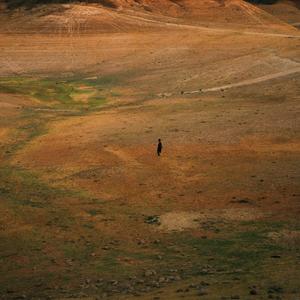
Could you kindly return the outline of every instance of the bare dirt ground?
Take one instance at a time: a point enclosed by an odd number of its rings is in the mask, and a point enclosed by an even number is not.
[[[299,94],[300,78],[299,33],[295,28],[283,34],[269,29],[258,34],[249,34],[253,29],[236,27],[228,30],[195,28],[196,24],[151,26],[144,32],[133,30],[112,33],[28,34],[2,33],[0,39],[0,136],[1,140],[0,167],[0,299],[132,299],[243,299],[296,299],[300,297],[299,276],[300,151]],[[156,142],[160,137],[164,146],[161,158],[156,156]]]

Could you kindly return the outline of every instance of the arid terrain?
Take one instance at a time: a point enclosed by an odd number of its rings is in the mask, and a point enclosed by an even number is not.
[[[192,299],[278,299],[300,300],[300,220],[300,104],[300,33],[296,26],[300,21],[300,12],[294,1],[280,1],[274,5],[252,5],[241,0],[215,1],[175,0],[111,1],[99,3],[46,4],[30,7],[9,8],[2,1],[0,17],[0,299],[125,299],[160,300]],[[156,153],[157,139],[162,138],[163,152],[159,158]]]

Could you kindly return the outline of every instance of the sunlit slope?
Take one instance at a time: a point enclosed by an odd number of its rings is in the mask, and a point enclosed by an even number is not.
[[[230,28],[239,29],[247,29],[251,28],[252,30],[285,32],[293,30],[293,27],[287,24],[261,9],[241,0],[229,0],[225,1],[215,0],[200,1],[192,0],[164,0],[160,1],[154,0],[127,1],[123,0],[109,0],[111,1],[91,4],[82,3],[72,4],[49,4],[37,5],[30,9],[21,6],[17,9],[5,10],[2,9],[1,24],[1,32],[30,32],[34,31],[41,32],[61,33],[88,32],[114,32],[141,31],[155,27],[161,27],[169,23],[201,25],[212,27]]]

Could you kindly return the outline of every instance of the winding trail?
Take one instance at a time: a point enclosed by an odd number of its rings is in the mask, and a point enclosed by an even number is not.
[[[183,94],[193,94],[209,92],[222,91],[228,89],[255,84],[267,81],[278,78],[283,77],[300,72],[300,66],[289,70],[279,72],[252,79],[246,80],[239,82],[221,86],[210,88],[184,92]]]
[[[289,34],[281,33],[277,33],[259,32],[243,30],[226,29],[218,28],[211,28],[202,26],[194,25],[181,24],[169,22],[165,22],[157,20],[153,20],[149,19],[143,17],[130,15],[131,20],[132,19],[136,19],[144,22],[153,23],[160,26],[177,27],[175,28],[189,29],[205,31],[219,33],[232,33],[239,34],[252,35],[269,37],[273,37],[290,38],[300,39],[300,35]],[[122,16],[125,18],[129,18],[129,16]]]

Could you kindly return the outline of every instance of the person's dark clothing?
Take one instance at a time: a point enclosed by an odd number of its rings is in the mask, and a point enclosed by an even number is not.
[[[157,150],[157,154],[159,157],[162,151],[162,145],[161,141],[158,142]]]

